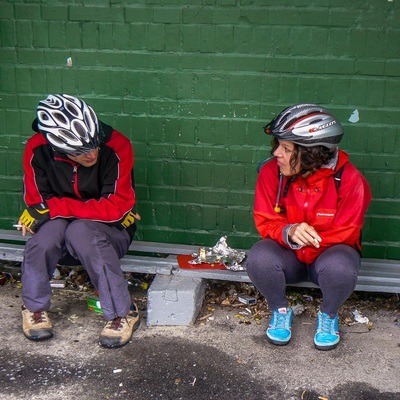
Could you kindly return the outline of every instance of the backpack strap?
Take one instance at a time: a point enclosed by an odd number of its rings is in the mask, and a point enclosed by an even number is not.
[[[344,168],[346,164],[343,165],[343,166],[336,171],[334,175],[335,183],[337,191],[339,190],[341,183],[341,179],[344,169]]]

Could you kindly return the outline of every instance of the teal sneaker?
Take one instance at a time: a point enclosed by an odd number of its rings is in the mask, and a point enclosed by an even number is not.
[[[338,326],[338,315],[335,316],[335,318],[330,318],[328,314],[319,312],[318,313],[317,329],[314,338],[314,344],[317,349],[322,350],[330,350],[335,348],[339,344],[340,336]]]
[[[293,312],[291,308],[285,308],[274,309],[271,320],[266,332],[267,339],[272,343],[276,345],[284,345],[288,344],[291,338],[291,333],[293,316]]]

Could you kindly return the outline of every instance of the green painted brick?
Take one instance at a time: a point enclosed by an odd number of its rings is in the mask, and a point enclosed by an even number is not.
[[[49,29],[49,47],[61,48],[61,49],[65,48],[69,49],[69,44],[66,43],[65,24],[61,23],[59,22],[61,21],[55,22],[51,21],[48,23]]]
[[[162,24],[159,24],[155,25],[149,25],[147,28],[146,47],[150,50],[159,51],[164,50],[165,46],[165,26]]]
[[[74,21],[108,21],[112,20],[111,16],[110,7],[85,6],[75,5],[69,5],[69,20]]]
[[[176,51],[180,51],[182,47],[181,44],[181,32],[180,25],[174,24],[167,24],[165,27],[165,51],[167,52]],[[177,61],[176,55],[175,58],[175,66],[177,66],[176,59]]]
[[[1,11],[0,15],[1,23],[2,25],[4,21],[3,20],[16,18],[15,17],[14,9],[14,5],[11,3],[2,1],[1,4]]]
[[[233,33],[233,48],[238,54],[247,53],[254,51],[258,48],[263,46],[264,39],[257,31],[255,34],[255,28],[245,25],[234,25],[233,28],[234,32]],[[257,42],[257,46],[253,48],[253,37],[255,37]],[[227,53],[229,54],[232,52],[230,51]]]
[[[165,160],[163,163],[163,183],[167,185],[180,185],[180,169],[181,167],[180,163],[173,160]]]
[[[170,227],[171,225],[172,218],[171,205],[167,204],[158,203],[157,205],[153,205],[152,210],[154,220],[153,224],[160,227],[163,226]]]
[[[180,188],[176,190],[176,201],[180,203],[193,204],[202,204],[203,202],[203,192],[201,189],[197,188]]]
[[[151,181],[154,182],[159,182],[159,183],[163,181],[164,169],[164,165],[163,161],[159,160],[152,160],[150,159],[147,164],[146,168],[148,172],[148,176],[151,177]]]
[[[200,229],[203,227],[203,208],[200,206],[191,205],[187,207],[186,224],[197,228]]]
[[[1,20],[0,27],[0,41],[2,48],[7,47],[11,47],[15,46],[16,42],[16,32],[15,25],[14,21],[5,20]]]
[[[355,67],[358,72],[363,75],[376,75],[374,76],[384,75],[385,65],[385,61],[383,60],[357,60],[356,64],[355,62]]]
[[[49,5],[43,4],[41,7],[41,18],[44,20],[59,20],[64,21],[68,19],[68,8],[63,5]]]
[[[108,67],[124,67],[125,65],[125,54],[124,52],[120,52],[105,50],[101,51],[96,52],[96,64],[101,66]]]
[[[18,4],[18,3],[14,5],[15,14],[15,18],[18,19],[25,19],[29,20],[36,19],[40,19],[41,15],[41,9],[39,5],[33,4]]]
[[[233,210],[229,208],[225,207],[219,207],[217,210],[216,221],[216,225],[217,229],[221,229],[222,231],[231,232],[233,229],[232,223],[233,221]]]
[[[154,23],[164,23],[168,24],[175,23],[179,23],[182,21],[183,11],[181,7],[165,7],[161,8],[155,7],[153,9],[153,19]]]
[[[295,7],[286,7],[283,11],[283,9],[278,7],[276,8],[272,8],[269,10],[268,19],[269,24],[278,25],[299,25],[301,22],[299,16],[304,10],[300,10]]]
[[[239,23],[241,15],[241,10],[238,8],[217,8],[213,10],[212,9],[211,19],[211,23],[214,24],[225,24],[234,25],[238,23]]]
[[[204,207],[203,205],[203,209],[202,218],[203,216],[202,227],[206,230],[215,229],[216,225],[217,216],[217,212],[218,212],[217,208],[205,205]]]
[[[198,187],[202,188],[206,188],[211,187],[212,183],[213,164],[207,163],[199,163],[197,166],[196,170],[197,174],[197,183]],[[196,175],[194,174],[193,178],[195,179]]]
[[[208,190],[204,192],[204,200],[206,204],[217,205],[226,205],[228,201],[228,192],[225,190],[220,190],[214,189],[212,190]]]
[[[248,191],[247,192],[242,189],[242,190],[231,191],[231,192],[228,198],[228,204],[231,206],[239,206],[248,205],[248,207],[251,207],[254,201],[254,190]],[[255,185],[250,185],[251,187],[255,187]]]
[[[193,6],[189,7],[185,7],[183,10],[183,23],[186,24],[209,24],[213,21],[211,21],[212,15],[211,9],[208,7],[200,7]]]
[[[77,70],[73,69],[69,72],[77,77],[75,77],[75,79],[77,83],[77,87],[78,87],[81,93],[90,93],[92,92],[92,88],[93,72],[90,70],[81,69]],[[75,58],[72,54],[72,59],[74,63]]]
[[[180,182],[181,186],[186,187],[198,187],[197,174],[198,164],[194,162],[190,161],[186,162],[182,162],[180,172]]]
[[[45,71],[41,68],[31,68],[30,70],[31,80],[31,84],[32,92],[37,93],[41,93],[45,94],[46,90],[45,91],[46,85],[46,75]]]
[[[253,24],[257,26],[264,25],[268,25],[269,15],[269,8],[265,7],[257,7],[241,7],[240,22],[244,24]]]
[[[149,150],[149,157],[154,158],[175,158],[175,154],[176,152],[175,148],[175,144],[157,143],[152,143]]]
[[[102,49],[111,49],[114,47],[113,32],[113,25],[112,25],[108,23],[99,23],[98,28],[98,33],[99,47]]]
[[[171,214],[170,225],[169,225],[172,229],[176,228],[181,229],[185,229],[186,225],[186,218],[188,210],[186,205],[171,204],[170,206],[171,210]]]
[[[76,22],[71,22],[66,25],[65,37],[66,35],[66,42],[69,48],[78,48],[78,49],[82,47],[83,40],[82,35],[82,27],[80,23]]]
[[[369,106],[383,106],[384,104],[385,88],[383,84],[382,80],[372,80],[370,79],[368,83],[368,89],[366,101],[366,105]]]
[[[49,46],[49,26],[47,22],[45,21],[32,21],[33,41],[33,46],[36,48],[46,48],[46,50]]]
[[[112,32],[113,40],[112,45],[113,43],[113,48],[121,50],[127,50],[131,49],[132,40],[131,35],[131,26],[125,23],[114,23],[112,26]]]
[[[63,71],[60,69],[52,68],[54,69],[48,69],[46,75],[46,83],[47,91],[50,93],[62,93],[62,81]]]
[[[82,31],[83,47],[86,51],[89,49],[93,49],[98,47],[98,33],[99,27],[98,23],[92,22],[85,22],[82,26]]]
[[[147,114],[148,112],[148,103],[144,100],[129,98],[124,98],[123,103],[123,108],[124,112],[130,115],[134,114],[136,115]],[[130,87],[130,85],[127,85],[129,92],[135,92],[135,88]]]
[[[153,9],[149,7],[145,6],[137,6],[133,7],[126,7],[125,10],[125,21],[128,22],[133,22],[148,23],[152,21],[153,17]]]
[[[21,20],[17,20],[16,23],[16,34],[17,40],[19,47],[31,47],[33,43],[32,37],[33,39],[32,23],[31,21]]]
[[[11,66],[6,66],[8,67],[1,67],[0,70],[0,83],[1,91],[15,93],[17,88],[16,81],[16,73],[15,68]]]
[[[153,199],[157,199],[158,202],[175,202],[176,200],[176,189],[174,188],[159,187],[155,186],[151,186],[150,188],[149,186],[149,198]]]

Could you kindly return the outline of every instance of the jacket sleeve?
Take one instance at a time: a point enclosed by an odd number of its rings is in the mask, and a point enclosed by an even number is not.
[[[132,175],[134,159],[133,154],[133,150],[130,141],[119,133],[117,132],[107,144],[113,148],[115,152],[114,157],[110,157],[105,168],[105,174],[102,178],[102,185],[100,198],[84,200],[74,199],[67,197],[53,197],[47,201],[49,208],[51,218],[76,218],[87,219],[107,223],[116,223],[120,220],[132,209],[135,204],[135,193],[133,187]]]
[[[42,149],[47,146],[46,140],[42,134],[34,134],[27,142],[25,149],[23,158],[24,178],[24,201],[28,206],[32,206],[41,203],[47,198],[53,196],[52,190],[47,177],[46,165],[45,162],[40,162],[40,158],[45,157],[46,152]],[[40,152],[41,156],[37,157]]]
[[[259,174],[256,185],[254,207],[254,217],[256,228],[263,239],[270,238],[284,246],[289,247],[284,240],[283,234],[288,222],[284,213],[277,213],[274,209],[276,203],[279,186],[279,179],[278,168],[275,160],[273,159],[263,166]]]

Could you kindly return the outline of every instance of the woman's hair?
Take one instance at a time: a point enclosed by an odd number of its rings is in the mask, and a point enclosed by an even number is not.
[[[326,147],[321,145],[310,147],[301,146],[293,142],[294,149],[290,159],[290,163],[292,170],[296,170],[295,169],[299,155],[300,155],[301,168],[300,169],[303,173],[309,171],[318,170],[323,165],[327,164],[335,155],[337,149],[330,149]],[[279,145],[279,141],[275,136],[272,141],[272,145],[271,154],[273,154]]]

